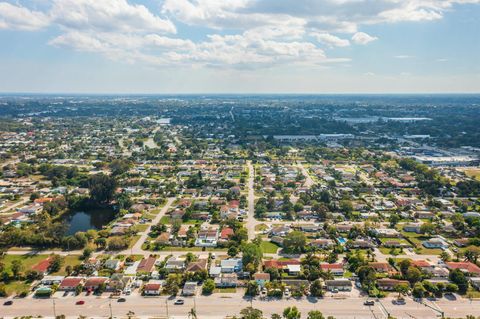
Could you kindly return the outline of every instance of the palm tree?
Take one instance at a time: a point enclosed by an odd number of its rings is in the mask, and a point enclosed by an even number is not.
[[[196,311],[193,307],[189,312],[188,314],[188,318],[195,319],[197,319],[197,316]]]

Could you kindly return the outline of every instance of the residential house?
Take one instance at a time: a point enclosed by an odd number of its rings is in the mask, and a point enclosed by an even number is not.
[[[447,262],[445,263],[447,267],[447,268],[451,270],[455,269],[459,269],[463,272],[472,277],[480,277],[480,267],[470,262]]]
[[[232,258],[230,259],[226,259],[222,260],[220,264],[222,274],[223,273],[236,273],[242,271],[243,267],[242,259],[240,258]]]
[[[422,233],[421,232],[421,223],[408,223],[403,226],[403,230],[406,232]]]
[[[270,274],[268,273],[255,273],[254,276],[254,280],[257,284],[258,286],[262,288],[264,287],[266,283],[270,281]]]
[[[216,287],[221,288],[233,287],[237,287],[238,283],[238,278],[236,273],[224,273],[214,279],[215,285]]]
[[[436,238],[431,238],[422,242],[422,245],[427,248],[432,249],[444,249],[448,248],[448,243],[444,240],[442,238],[434,237]]]
[[[105,285],[105,288],[108,280],[108,277],[91,277],[87,278],[84,284],[84,290],[89,291],[94,291],[98,289],[103,285]]]
[[[318,249],[326,249],[330,248],[334,246],[334,244],[333,240],[329,239],[322,238],[320,239],[316,239],[309,243],[309,245]]]
[[[155,265],[156,259],[155,257],[151,256],[142,259],[138,265],[138,266],[136,270],[137,273],[151,273],[153,270]]]
[[[210,229],[204,229],[199,231],[195,242],[195,246],[200,247],[215,247],[217,246],[218,236],[218,230],[209,228]]]
[[[398,285],[405,285],[409,286],[409,282],[407,281],[394,279],[386,278],[381,278],[377,280],[377,284],[379,289],[382,290],[390,291],[394,291]]]
[[[162,293],[161,292],[163,285],[164,280],[149,280],[143,287],[143,294],[147,296],[158,296]]]
[[[190,262],[187,266],[185,270],[187,272],[197,272],[206,271],[207,267],[208,261],[207,259],[199,259],[199,260],[192,262]]]
[[[185,260],[180,258],[174,257],[172,257],[168,259],[165,265],[165,269],[169,272],[176,272],[183,271],[185,268]]]
[[[186,282],[183,287],[182,291],[182,295],[185,296],[194,296],[196,293],[197,286],[197,282]]]
[[[330,291],[336,291],[334,290],[341,291],[351,291],[352,289],[352,282],[348,279],[343,278],[340,278],[332,280],[327,280],[325,281],[326,289]]]
[[[338,263],[330,264],[326,263],[322,263],[321,265],[320,263],[320,269],[325,272],[329,272],[333,274],[335,276],[342,276],[344,275],[344,271],[343,264]]]
[[[61,282],[58,288],[58,290],[63,291],[75,291],[78,285],[79,286],[83,286],[85,279],[84,277],[65,277]]]

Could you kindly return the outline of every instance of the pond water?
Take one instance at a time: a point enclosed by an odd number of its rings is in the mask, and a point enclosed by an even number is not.
[[[106,225],[114,219],[115,215],[114,210],[106,208],[104,209],[97,209],[78,211],[69,213],[63,216],[63,220],[68,224],[68,229],[65,235],[72,235],[80,231],[84,232],[91,229],[100,230]]]

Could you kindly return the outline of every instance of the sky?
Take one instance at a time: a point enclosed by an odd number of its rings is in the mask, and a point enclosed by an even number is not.
[[[480,0],[18,0],[0,1],[0,93],[149,93],[153,94],[206,93],[480,93]]]

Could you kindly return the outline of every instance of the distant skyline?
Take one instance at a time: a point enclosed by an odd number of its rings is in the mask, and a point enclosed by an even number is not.
[[[480,93],[480,0],[134,0],[0,0],[0,92],[124,94],[293,93]]]

